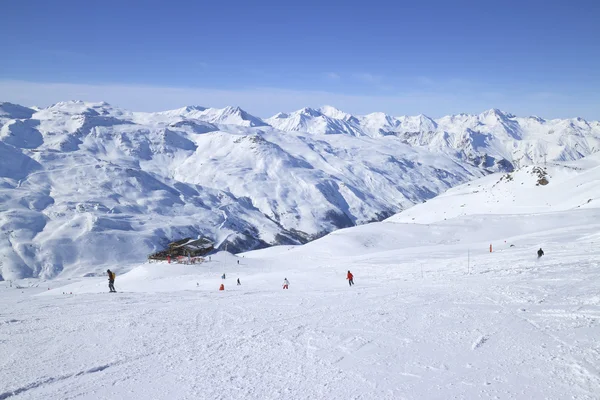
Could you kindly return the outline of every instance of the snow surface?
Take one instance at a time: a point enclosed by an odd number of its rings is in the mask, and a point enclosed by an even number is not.
[[[479,215],[530,214],[592,208],[600,208],[600,155],[592,155],[576,162],[533,167],[526,167],[509,174],[500,175],[495,174],[449,190],[431,200],[413,207],[390,218],[389,221],[398,222],[431,223],[461,216]],[[538,182],[543,175],[548,182],[545,186]]]
[[[546,166],[548,185],[538,185],[539,174],[526,168],[510,175],[496,174],[465,184],[383,222],[342,229],[302,246],[278,246],[235,255],[223,252],[211,256],[210,262],[192,266],[167,264],[115,265],[117,294],[107,294],[106,276],[45,281],[30,279],[0,283],[0,353],[9,357],[0,357],[0,399],[78,398],[83,399],[452,399],[498,398],[503,399],[597,399],[600,392],[600,249],[600,209],[596,205],[600,193],[598,159],[590,158],[560,166]],[[347,269],[354,273],[356,286],[349,288],[345,279]],[[282,290],[283,278],[290,280],[290,290]],[[538,260],[535,252],[541,246],[546,254]],[[226,290],[217,291],[223,281]],[[580,204],[588,196],[592,202]],[[242,286],[234,285],[239,276]]]

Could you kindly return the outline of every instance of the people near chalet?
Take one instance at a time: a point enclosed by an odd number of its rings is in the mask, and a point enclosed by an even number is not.
[[[116,292],[114,285],[115,277],[116,277],[115,273],[108,269],[107,271],[109,284],[109,288],[110,292]]]
[[[289,282],[286,277],[285,279],[284,277],[283,285],[283,289],[289,289]]]
[[[353,279],[353,275],[348,269],[347,275],[347,279],[349,283],[349,287],[350,286],[354,285]]]

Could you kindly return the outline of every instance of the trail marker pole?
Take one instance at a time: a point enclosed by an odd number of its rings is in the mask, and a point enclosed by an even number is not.
[[[468,250],[468,275],[470,275],[470,250]]]

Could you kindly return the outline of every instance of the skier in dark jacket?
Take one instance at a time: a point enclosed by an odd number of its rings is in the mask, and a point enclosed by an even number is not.
[[[543,250],[542,249],[541,247],[537,252],[538,256],[538,258],[541,258],[544,254]]]
[[[110,292],[116,292],[115,288],[114,287],[115,275],[116,274],[109,269],[107,270],[109,285]]]

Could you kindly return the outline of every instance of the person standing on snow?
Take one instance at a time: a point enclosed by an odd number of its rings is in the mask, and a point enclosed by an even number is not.
[[[284,289],[289,289],[289,282],[286,277],[285,279],[284,277],[283,288]]]
[[[241,285],[240,279],[238,277],[237,280],[237,285]]]
[[[115,275],[116,274],[109,269],[107,270],[109,285],[110,292],[116,292],[115,288],[114,287]]]
[[[541,247],[537,252],[538,256],[538,258],[541,258],[544,254],[543,250],[542,249]]]
[[[347,273],[347,279],[349,282],[349,286],[350,286],[354,285],[353,279],[353,275],[349,270]]]

